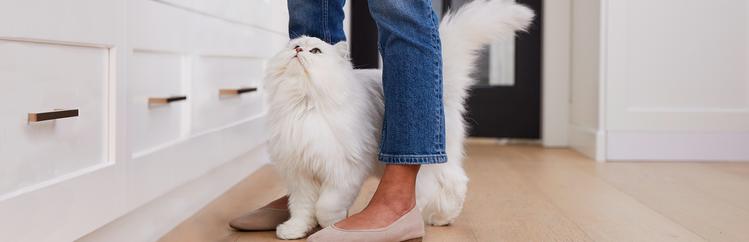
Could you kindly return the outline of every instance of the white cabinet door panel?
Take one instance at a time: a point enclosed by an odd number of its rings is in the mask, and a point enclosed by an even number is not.
[[[183,76],[182,69],[182,56],[176,54],[135,50],[130,59],[128,90],[129,101],[128,110],[128,126],[130,141],[130,148],[134,156],[146,152],[153,151],[166,144],[173,143],[181,138],[184,123],[183,116],[187,110],[190,99],[182,85]],[[188,99],[164,104],[149,104],[149,99],[162,99],[182,96]]]
[[[200,133],[250,118],[262,112],[262,98],[260,94],[260,88],[256,91],[234,96],[223,96],[219,94],[221,89],[236,89],[252,87],[258,88],[263,74],[264,61],[256,58],[240,57],[203,56],[196,59],[193,66],[194,70],[192,81],[193,96],[195,96],[193,103],[193,133]]]
[[[109,49],[105,48],[0,40],[0,95],[4,100],[0,105],[0,154],[2,154],[3,168],[0,173],[0,196],[62,176],[82,169],[107,163],[107,121],[109,70]],[[29,123],[28,114],[54,111],[58,109],[78,110],[80,116],[62,119]]]
[[[0,105],[0,217],[0,241],[71,241],[125,213],[125,175],[117,147],[124,143],[124,127],[114,118],[120,104],[119,83],[124,83],[124,55],[119,54],[124,48],[125,0],[32,0],[0,0]],[[77,109],[80,116],[28,124],[28,113],[53,111],[57,109]]]

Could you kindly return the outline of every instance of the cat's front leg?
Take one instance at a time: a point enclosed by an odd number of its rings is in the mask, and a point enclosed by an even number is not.
[[[324,228],[333,224],[346,218],[348,210],[358,194],[364,179],[366,179],[353,176],[349,176],[347,181],[343,181],[324,183],[321,188],[320,196],[316,205],[316,215],[318,223]]]
[[[315,183],[312,179],[307,179],[297,176],[292,176],[292,178],[286,180],[289,192],[289,210],[291,215],[290,219],[278,226],[276,230],[277,237],[284,240],[299,239],[305,237],[309,231],[317,225],[315,214],[315,203],[319,196],[319,185]]]

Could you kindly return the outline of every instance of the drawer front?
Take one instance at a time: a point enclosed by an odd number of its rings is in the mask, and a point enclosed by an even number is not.
[[[4,100],[0,105],[0,150],[3,168],[0,172],[0,197],[17,190],[36,185],[64,176],[83,169],[107,163],[108,98],[109,68],[110,58],[109,49],[105,48],[5,40],[0,40],[0,96]],[[36,122],[29,122],[29,113],[41,113],[59,110],[78,110],[78,116],[61,119]]]
[[[182,137],[184,124],[183,119],[191,97],[187,95],[182,83],[183,78],[182,71],[182,57],[176,54],[135,50],[130,59],[128,90],[128,128],[131,154],[136,155],[146,153],[178,140]]]
[[[193,119],[192,129],[193,133],[200,133],[224,126],[256,116],[262,112],[262,98],[260,94],[261,90],[259,86],[263,73],[264,61],[256,58],[211,56],[196,57],[193,67],[192,87],[194,99],[193,105],[194,107],[192,115]],[[258,88],[258,90],[236,95],[220,95],[220,90],[236,90],[243,88]]]

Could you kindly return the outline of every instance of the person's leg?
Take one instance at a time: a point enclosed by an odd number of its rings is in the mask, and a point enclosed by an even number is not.
[[[301,36],[305,36],[316,37],[325,41],[331,44],[346,40],[343,26],[344,14],[344,8],[345,0],[288,0],[289,20],[289,38],[294,39]]]
[[[379,159],[387,164],[376,193],[362,212],[336,224],[338,228],[351,229],[381,228],[391,224],[415,206],[415,184],[420,165],[440,163],[446,163],[444,117],[442,94],[442,71],[441,50],[437,18],[431,7],[431,0],[369,0],[370,11],[378,26],[380,37],[380,50],[383,60],[383,82],[385,101],[385,113]]]

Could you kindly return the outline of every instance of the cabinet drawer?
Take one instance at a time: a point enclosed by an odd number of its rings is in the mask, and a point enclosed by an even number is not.
[[[110,56],[108,48],[93,47],[8,40],[0,40],[0,96],[3,100],[0,104],[0,157],[3,168],[0,172],[0,197],[14,191],[43,183],[80,170],[107,163],[108,94]],[[45,117],[39,116],[38,122],[30,122],[31,113],[44,113],[61,109],[70,111],[61,113],[66,118],[42,121]],[[56,118],[52,115],[46,118]]]
[[[199,133],[247,119],[262,113],[262,99],[259,86],[263,73],[264,61],[256,58],[211,56],[201,56],[196,59],[193,65],[194,69],[192,83],[194,102],[192,129],[194,133]],[[246,88],[257,88],[257,90],[249,90],[243,93],[231,93]],[[221,90],[230,95],[221,95]]]
[[[131,150],[134,155],[153,150],[177,140],[181,138],[184,122],[183,115],[189,107],[188,103],[190,99],[182,85],[182,57],[177,54],[158,52],[140,51],[136,50],[132,54],[128,84],[128,121],[129,138]]]

